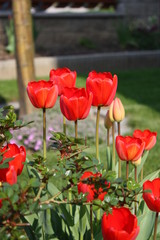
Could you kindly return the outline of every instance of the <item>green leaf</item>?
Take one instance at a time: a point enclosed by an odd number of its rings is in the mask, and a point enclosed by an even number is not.
[[[107,170],[109,170],[107,171],[112,170],[112,155],[110,147],[107,146],[106,154],[107,162]]]
[[[51,222],[51,211],[52,210],[48,209],[40,213],[40,220],[43,227],[44,232],[47,234],[49,234],[49,235],[54,233]]]
[[[32,226],[24,226],[24,229],[27,235],[29,240],[37,240],[39,239],[35,236],[34,232],[34,228],[33,230]],[[30,223],[25,219],[27,218],[23,218],[25,217],[21,215],[21,219],[23,223]]]
[[[65,223],[66,221],[69,226],[73,226],[74,224],[74,220],[72,215],[67,211],[66,206],[62,205],[60,205],[60,209],[62,210],[62,216],[65,221]]]
[[[12,133],[11,135],[10,131],[5,131],[5,133],[4,133],[7,140],[8,141],[10,141],[12,137]]]
[[[39,187],[40,186],[40,182],[39,179],[35,178],[32,178],[30,179],[28,184],[32,186],[34,188],[35,187]]]
[[[87,218],[86,213],[87,209],[86,206],[80,206],[79,215],[80,219],[79,220],[79,230],[82,235],[84,235],[86,230],[87,224]]]
[[[17,120],[15,123],[16,126],[21,126],[22,124],[22,120]]]
[[[144,214],[138,217],[138,224],[140,227],[140,232],[137,238],[137,240],[147,239],[145,240],[149,239],[152,233],[154,225],[155,219],[155,212],[153,212],[148,209],[148,210],[145,211]]]
[[[51,196],[54,196],[55,195],[59,192],[61,191],[51,182],[48,182],[47,187],[47,189]],[[57,197],[60,198],[62,201],[62,194]]]

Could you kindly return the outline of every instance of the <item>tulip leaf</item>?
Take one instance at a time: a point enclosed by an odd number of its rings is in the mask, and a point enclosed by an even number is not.
[[[87,218],[86,213],[87,215],[87,210],[86,206],[80,206],[79,213],[79,219],[80,217],[79,222],[79,232],[83,235],[84,235],[86,230],[87,224]]]
[[[112,170],[112,155],[110,147],[107,146],[106,154],[107,162],[107,170],[109,170],[107,171]]]
[[[146,239],[147,240],[149,239],[152,233],[154,225],[155,219],[155,212],[150,211],[150,210],[145,208],[146,212],[145,210],[144,214],[138,217],[138,224],[140,227],[140,231],[138,236],[137,239],[138,240]]]
[[[159,177],[160,169],[156,170],[155,172],[153,172],[145,177],[140,183],[141,187],[145,181],[148,180],[152,181],[153,180],[158,177]]]
[[[37,240],[38,235],[36,234],[35,236],[35,228],[36,230],[35,224],[33,229],[32,225],[28,225],[30,226],[24,226],[24,229],[28,237],[28,239],[33,240]],[[25,223],[29,224],[27,223],[31,224],[29,220],[28,222],[29,215],[27,218],[27,219],[22,215],[21,214],[21,219],[23,223]]]

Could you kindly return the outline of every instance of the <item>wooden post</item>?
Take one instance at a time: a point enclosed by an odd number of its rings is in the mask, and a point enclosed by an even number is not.
[[[31,7],[31,1],[29,0],[12,0],[12,4],[13,16],[15,33],[16,51],[17,74],[18,80],[19,97],[20,105],[20,116],[26,114],[31,113],[32,111],[32,105],[29,100],[27,95],[26,88],[28,82],[35,79],[34,64],[34,47],[33,43],[32,24],[32,20],[30,11]]]

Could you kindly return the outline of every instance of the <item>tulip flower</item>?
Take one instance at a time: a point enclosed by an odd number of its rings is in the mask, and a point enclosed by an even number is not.
[[[101,106],[109,106],[113,100],[115,96],[118,82],[117,75],[114,75],[112,78],[112,74],[109,72],[98,73],[95,71],[91,71],[89,74],[89,75],[86,82],[86,88],[88,92],[92,92],[93,94],[93,100],[92,104],[93,106],[97,106],[96,128],[96,156],[100,163],[99,152],[99,124],[100,112]]]
[[[120,159],[124,161],[126,161],[126,177],[128,180],[129,168],[129,161],[137,161],[142,155],[144,150],[145,144],[141,139],[140,141],[140,139],[128,136],[125,137],[121,136],[117,136],[116,139],[116,147],[117,153]]]
[[[153,240],[156,240],[157,231],[158,219],[158,215],[160,211],[160,178],[157,178],[152,181],[146,180],[143,185],[143,190],[147,192],[143,192],[143,198],[145,202],[150,210],[156,212],[155,223],[154,229],[154,233]],[[147,191],[148,189],[148,193]]]
[[[144,192],[143,194],[143,198],[146,203],[148,207],[151,211],[160,212],[160,178],[157,178],[152,181],[148,181],[150,180],[145,181],[143,185],[143,190],[150,190],[150,192]]]
[[[123,120],[125,116],[125,111],[122,103],[120,99],[119,98],[115,98],[115,100],[113,100],[109,108],[109,117],[111,121],[112,122],[117,121],[115,122],[119,122]]]
[[[28,95],[30,100],[34,107],[39,108],[45,109],[48,108],[52,108],[55,104],[57,99],[58,93],[58,87],[50,81],[41,80],[39,81],[33,81],[28,83],[27,90]]]
[[[61,95],[60,100],[60,106],[62,114],[69,120],[72,121],[81,120],[87,118],[88,115],[91,107],[92,101],[92,93],[90,93],[88,94],[85,89],[86,88],[65,88],[65,92],[64,95]]]
[[[141,156],[144,150],[145,144],[140,139],[128,136],[125,137],[121,136],[117,136],[116,139],[116,148],[119,158],[124,161],[134,161],[138,160]]]
[[[155,132],[151,132],[151,131],[147,129],[143,131],[142,131],[138,129],[134,131],[133,136],[140,139],[144,142],[145,142],[145,150],[149,150],[154,147],[155,143],[156,145],[156,141],[157,133]]]
[[[106,240],[135,240],[139,233],[140,228],[137,225],[137,220],[136,216],[131,213],[129,209],[124,207],[118,208],[113,207],[112,213],[107,215],[106,213],[103,214],[101,228],[102,226],[102,231],[103,239]]]
[[[76,71],[72,71],[69,69],[65,67],[66,68],[59,68],[55,70],[56,69],[51,69],[50,74],[50,81],[51,81],[58,86],[58,94],[60,97],[61,93],[62,95],[65,87],[66,87],[70,88],[75,87],[76,79],[77,75]]]
[[[92,92],[93,94],[93,100],[92,105],[95,106],[109,106],[113,100],[115,96],[118,82],[117,75],[114,75],[112,78],[112,74],[109,72],[98,73],[95,71],[91,71],[93,72],[90,72],[86,82],[86,88],[88,92]]]
[[[75,136],[77,139],[77,120],[81,120],[87,118],[88,115],[91,107],[93,97],[91,92],[88,94],[85,89],[86,88],[65,88],[64,95],[61,95],[60,100],[60,108],[62,113],[67,119],[71,121],[75,121]]]
[[[114,121],[116,121],[118,125],[118,135],[120,135],[120,122],[124,119],[125,115],[125,111],[122,103],[120,99],[119,98],[115,98],[115,100],[113,100],[109,108],[109,117],[111,122],[113,122],[112,131],[113,129],[112,133],[113,143],[113,162],[114,166],[113,170],[116,170],[114,169],[115,167],[115,139],[114,135],[115,130]],[[118,167],[118,177],[121,177],[121,162],[119,158]]]
[[[86,172],[81,176],[80,181],[78,184],[78,192],[81,193],[87,193],[86,199],[87,197],[87,202],[91,202],[95,199],[100,199],[102,201],[104,200],[104,196],[108,193],[103,191],[102,187],[101,187],[98,189],[96,189],[94,183],[91,184],[82,182],[85,180],[91,181],[92,177],[93,179],[96,178],[101,178],[102,176],[102,174],[100,173],[95,173],[95,174],[91,172],[88,171]],[[106,180],[106,188],[109,188],[110,186],[110,182],[109,184]]]
[[[30,100],[34,107],[43,109],[43,151],[44,159],[46,159],[46,108],[51,108],[55,105],[58,95],[58,89],[57,85],[53,84],[53,82],[49,81],[42,80],[38,81],[33,81],[28,83],[27,90],[28,95]]]
[[[22,171],[24,166],[23,163],[25,162],[26,156],[26,152],[24,147],[23,146],[19,147],[15,144],[8,144],[8,145],[0,149],[1,154],[3,154],[3,158],[1,162],[1,165],[4,161],[5,163],[5,159],[12,158],[14,158],[8,163],[9,167],[8,168],[4,168],[0,169],[0,181],[5,182],[9,182],[7,183],[13,184],[17,182],[17,176],[21,174]]]

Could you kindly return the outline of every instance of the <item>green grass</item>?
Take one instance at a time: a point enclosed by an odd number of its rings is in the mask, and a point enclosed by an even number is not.
[[[1,80],[0,83],[0,104],[13,101],[17,101],[18,99],[18,92],[17,81],[15,80]]]
[[[126,113],[126,117],[128,118],[129,124],[131,131],[127,134],[132,134],[134,130],[138,128],[143,130],[148,128],[152,131],[157,131],[158,134],[157,139],[157,143],[155,147],[150,151],[149,156],[145,165],[145,174],[147,174],[159,168],[160,168],[160,150],[159,146],[160,138],[160,79],[160,69],[143,69],[145,70],[125,71],[120,71],[115,73],[118,75],[118,87],[116,96],[120,97],[125,107]],[[17,84],[15,80],[9,81],[0,81],[0,103],[5,102],[18,100],[18,95]],[[77,78],[77,87],[84,87],[86,80],[87,76],[84,75]],[[100,145],[101,157],[103,159],[105,159],[105,152],[106,154],[105,143]],[[95,151],[95,148],[92,146],[89,152]]]

